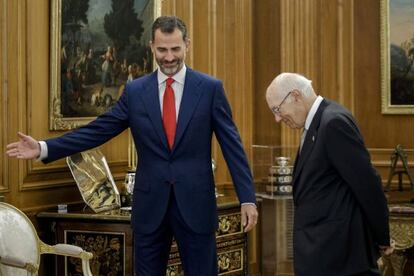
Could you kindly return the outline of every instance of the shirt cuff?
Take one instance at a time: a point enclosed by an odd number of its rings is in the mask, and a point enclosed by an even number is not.
[[[244,205],[252,205],[256,207],[257,208],[256,204],[251,202],[244,202],[246,203],[241,203],[242,207]]]
[[[42,160],[47,158],[48,156],[48,150],[47,145],[45,141],[40,141],[38,142],[40,146],[40,154],[38,158],[37,157],[36,161],[42,161]]]

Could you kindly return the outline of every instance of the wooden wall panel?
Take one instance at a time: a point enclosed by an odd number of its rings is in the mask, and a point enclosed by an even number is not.
[[[252,141],[252,92],[253,88],[252,77],[252,55],[251,48],[252,44],[251,13],[250,5],[249,1],[217,1],[217,61],[217,77],[223,81],[227,96],[233,111],[233,117],[241,135],[243,143],[248,155],[250,155],[250,148]],[[222,169],[225,169],[227,182],[230,182],[230,177],[228,171],[223,162],[220,161]]]
[[[6,62],[2,62],[0,65],[0,123],[3,127],[3,130],[7,130],[7,96],[6,83],[7,75]],[[1,0],[0,3],[0,61],[6,60],[7,54],[6,29],[6,15],[7,9],[6,4],[6,0]],[[6,192],[8,188],[7,179],[7,169],[6,162],[4,162],[4,158],[0,158],[0,192]],[[7,131],[0,131],[0,156],[5,156],[5,149],[7,137],[6,135]]]
[[[188,64],[198,70],[208,74],[212,74],[211,67],[212,59],[211,55],[210,46],[214,44],[212,33],[217,31],[210,27],[215,18],[211,18],[212,13],[210,9],[210,5],[211,1],[196,0],[192,1],[186,1],[188,7],[185,13],[186,7],[180,10],[181,15],[176,14],[185,20],[186,16],[189,23],[190,22],[188,27],[191,33],[192,41],[192,48],[189,55],[194,59],[188,59]],[[197,17],[197,21],[193,19]]]
[[[4,98],[6,107],[8,112],[5,117],[6,123],[5,128],[0,128],[3,137],[7,137],[5,144],[7,144],[10,137],[10,133],[14,130],[17,123],[16,118],[10,115],[17,113],[17,100],[18,96],[17,81],[18,68],[17,41],[17,18],[19,1],[3,1],[3,8],[2,13],[4,17],[4,35],[3,33],[5,51],[4,49],[2,53],[6,55],[1,59],[3,71],[4,69],[3,77],[4,77],[2,85],[4,94],[8,98]],[[18,191],[18,185],[16,180],[19,178],[19,167],[17,161],[11,162],[7,160],[5,155],[0,156],[7,168],[7,173],[8,175],[5,181],[8,188],[4,195],[6,201],[11,200],[11,195]]]
[[[337,61],[339,73],[338,76],[338,93],[337,100],[348,108],[351,112],[355,112],[354,91],[354,26],[354,0],[340,0],[338,3],[338,29],[342,30],[337,33],[339,51]]]
[[[265,98],[265,93],[268,86],[271,82],[281,70],[281,46],[282,42],[281,37],[280,16],[280,1],[256,1],[253,8],[254,13],[253,36],[254,34],[253,45],[254,56],[253,73],[254,88],[253,97],[254,104],[253,121],[253,144],[262,145],[280,145],[281,141],[280,136],[280,124],[277,124],[272,114],[269,110]]]

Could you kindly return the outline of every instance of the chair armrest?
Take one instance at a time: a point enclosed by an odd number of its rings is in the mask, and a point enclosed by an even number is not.
[[[77,246],[68,244],[57,244],[53,246],[51,246],[55,249],[55,253],[61,255],[73,255],[78,256],[82,251],[83,253],[83,249]]]
[[[73,245],[67,244],[57,244],[52,246],[52,245],[45,244],[44,242],[40,242],[41,254],[52,254],[81,258],[87,260],[89,260],[93,258],[93,254],[82,249],[81,247]]]
[[[73,245],[67,244],[57,244],[52,246],[46,244],[42,242],[40,242],[41,254],[53,254],[71,257],[80,258],[82,259],[82,269],[85,276],[92,276],[92,274],[90,268],[89,260],[93,258],[93,254],[82,249],[81,247]]]
[[[67,244],[58,244],[51,246],[54,250],[54,253],[58,255],[62,255],[66,256],[77,257],[88,260],[93,258],[93,254],[91,253],[83,250],[81,247],[73,245]]]

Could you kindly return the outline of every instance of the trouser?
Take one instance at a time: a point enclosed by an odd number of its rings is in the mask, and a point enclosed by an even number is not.
[[[366,271],[359,273],[350,275],[353,276],[380,276],[381,274],[379,270],[375,268],[375,269],[373,268],[371,269],[370,269]]]
[[[176,240],[185,276],[218,276],[215,232],[204,234],[196,233],[189,228],[181,216],[172,188],[170,195],[168,208],[165,216],[160,226],[157,230],[150,234],[134,233],[134,246],[135,250],[134,263],[135,276],[165,276],[173,236]]]

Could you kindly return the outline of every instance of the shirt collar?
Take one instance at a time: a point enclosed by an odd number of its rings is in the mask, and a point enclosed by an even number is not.
[[[306,118],[305,124],[304,126],[305,130],[308,130],[313,119],[324,97],[318,96],[313,103],[311,108]]]
[[[178,72],[174,75],[171,77],[175,80],[174,81],[184,85],[186,73],[186,67],[185,63],[179,72]],[[157,73],[158,83],[159,85],[165,82],[168,77],[169,79],[169,76],[165,75],[158,67]]]

